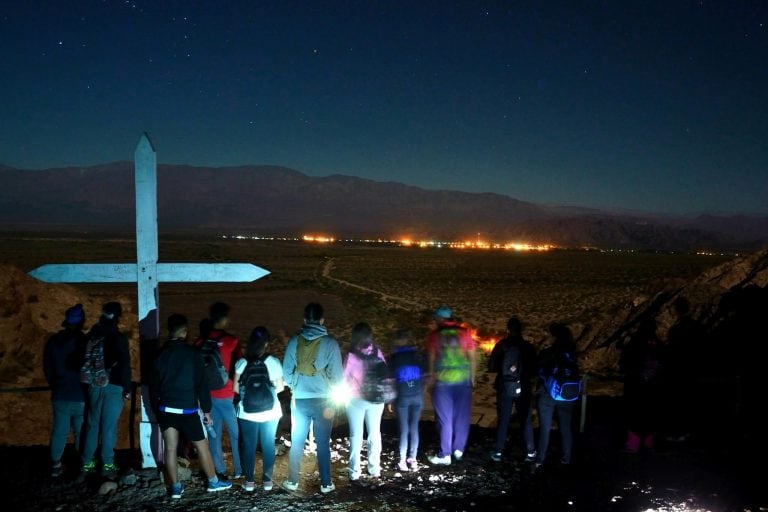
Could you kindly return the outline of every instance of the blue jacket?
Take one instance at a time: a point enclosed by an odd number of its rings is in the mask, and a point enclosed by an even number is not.
[[[49,338],[44,348],[43,367],[46,380],[51,389],[51,400],[57,401],[85,402],[86,387],[80,382],[80,369],[83,363],[86,341],[86,336],[82,331],[63,329]]]

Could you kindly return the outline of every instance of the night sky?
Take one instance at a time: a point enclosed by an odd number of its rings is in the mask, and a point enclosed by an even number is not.
[[[527,201],[678,213],[707,211],[768,213],[768,2],[651,0],[491,2],[407,1],[188,1],[0,0],[0,164],[24,168],[46,168],[130,160],[141,133],[147,130],[157,149],[159,162],[208,166],[280,164],[317,177],[337,173],[426,187],[502,193]]]

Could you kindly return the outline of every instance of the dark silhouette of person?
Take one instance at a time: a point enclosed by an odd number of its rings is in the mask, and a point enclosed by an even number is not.
[[[497,342],[490,354],[488,362],[488,371],[496,374],[494,385],[496,390],[497,410],[497,426],[495,450],[491,455],[492,461],[501,461],[507,435],[512,409],[514,404],[522,430],[522,435],[526,450],[526,461],[534,462],[537,454],[535,445],[532,420],[533,399],[533,382],[536,375],[536,352],[533,346],[522,337],[522,324],[518,318],[512,316],[507,323],[507,337]],[[520,389],[519,394],[515,393],[510,394],[504,386],[502,365],[507,351],[512,349],[517,350],[520,379]]]
[[[573,414],[578,401],[559,401],[552,397],[548,391],[545,382],[548,376],[552,375],[555,367],[563,357],[563,353],[569,353],[575,355],[576,347],[570,328],[564,324],[555,322],[548,326],[552,341],[551,345],[541,350],[538,360],[539,374],[538,396],[539,432],[538,453],[536,458],[535,469],[540,469],[546,460],[553,417],[556,415],[561,439],[561,456],[560,463],[565,466],[571,463],[573,443]]]
[[[655,445],[655,435],[658,430],[659,414],[659,405],[661,397],[661,371],[663,363],[662,345],[657,335],[655,322],[651,320],[641,324],[638,330],[622,348],[619,364],[620,369],[624,376],[623,402],[627,432],[624,450],[628,453],[638,453],[642,445],[646,449],[653,449]]]
[[[673,301],[673,311],[677,318],[676,323],[669,329],[666,351],[666,360],[663,373],[666,401],[665,413],[667,441],[682,442],[689,440],[699,420],[698,416],[702,405],[697,397],[703,394],[698,389],[702,384],[700,377],[705,361],[707,349],[704,328],[690,315],[690,303],[685,297],[679,297]]]

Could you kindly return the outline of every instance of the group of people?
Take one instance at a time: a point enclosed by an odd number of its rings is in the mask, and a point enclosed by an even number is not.
[[[362,478],[364,465],[369,479],[381,477],[381,420],[385,406],[397,415],[399,430],[399,471],[416,471],[419,467],[419,426],[426,391],[430,391],[439,435],[439,449],[426,459],[433,465],[448,465],[463,458],[470,432],[472,397],[478,374],[477,346],[469,330],[454,317],[450,307],[437,308],[422,351],[407,328],[394,333],[390,351],[377,342],[371,326],[363,321],[352,328],[348,353],[343,358],[340,343],[326,330],[323,306],[315,302],[305,305],[302,327],[287,341],[282,362],[267,351],[272,336],[263,325],[252,330],[243,352],[239,339],[227,331],[230,307],[220,301],[210,306],[208,318],[201,322],[199,336],[190,340],[188,319],[177,313],[167,318],[167,337],[154,358],[150,388],[151,404],[164,441],[163,464],[170,498],[180,498],[185,490],[178,477],[177,450],[185,441],[195,447],[210,493],[229,488],[233,479],[242,478],[244,491],[251,492],[256,489],[256,451],[260,447],[262,455],[261,487],[266,491],[273,489],[276,431],[283,412],[278,394],[286,388],[290,390],[291,440],[287,478],[281,484],[287,492],[299,489],[301,463],[308,435],[314,435],[321,493],[332,493],[330,439],[336,413],[342,406],[348,419],[350,446],[348,469],[350,482]],[[94,451],[101,433],[101,470],[114,472],[114,444],[120,409],[130,390],[130,367],[126,337],[118,331],[119,303],[105,304],[100,321],[87,335],[83,333],[84,315],[80,304],[66,311],[64,329],[52,337],[45,348],[46,374],[53,393],[54,425],[50,440],[54,476],[61,474],[61,458],[71,425],[77,445],[86,402],[86,438],[81,455],[84,472],[95,471]],[[572,453],[572,416],[578,393],[566,399],[547,392],[546,378],[556,371],[563,354],[576,352],[569,328],[559,323],[550,325],[553,343],[538,354],[522,335],[522,323],[515,317],[507,322],[507,337],[496,344],[489,358],[487,371],[496,373],[498,425],[493,461],[502,461],[513,406],[520,417],[527,460],[539,468],[545,461],[553,418],[556,414],[562,439],[562,464],[570,463]],[[109,376],[107,385],[83,382],[83,363],[98,332],[104,330],[104,366]],[[228,473],[222,443],[225,428],[229,438],[233,473]],[[531,415],[537,401],[540,424],[538,446],[535,442]],[[367,446],[367,465],[360,459],[364,439]],[[217,384],[216,364],[225,369]]]

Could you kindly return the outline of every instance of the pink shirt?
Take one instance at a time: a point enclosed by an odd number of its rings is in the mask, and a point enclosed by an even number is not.
[[[343,373],[345,385],[349,386],[351,396],[357,398],[361,397],[361,387],[363,382],[365,370],[365,365],[363,361],[357,354],[350,352],[347,356]],[[374,344],[362,352],[369,356],[376,350],[378,359],[385,361],[385,357],[382,351]]]

